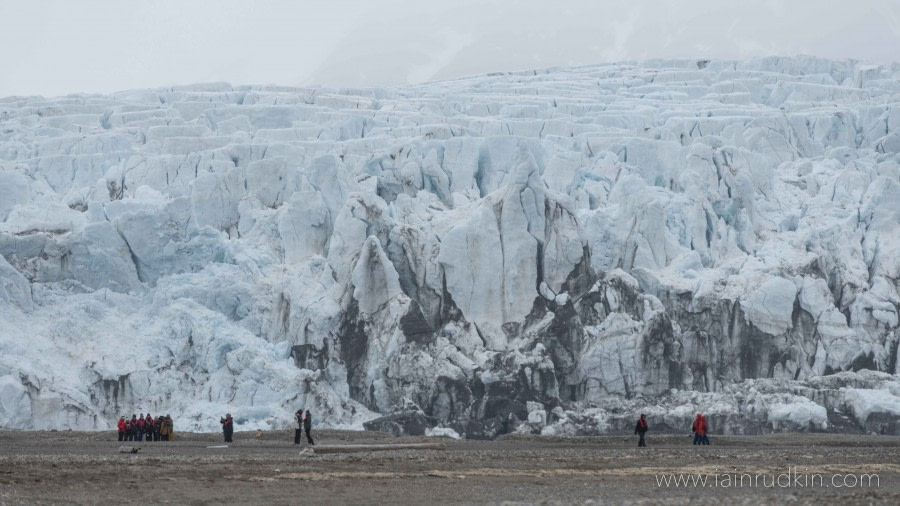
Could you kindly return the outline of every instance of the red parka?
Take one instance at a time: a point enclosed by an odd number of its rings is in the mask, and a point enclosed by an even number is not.
[[[697,435],[704,436],[706,435],[707,427],[707,423],[704,416],[702,414],[698,414],[694,421],[692,429]]]

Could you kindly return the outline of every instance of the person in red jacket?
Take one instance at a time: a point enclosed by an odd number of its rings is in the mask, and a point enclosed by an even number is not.
[[[135,441],[143,441],[145,423],[144,418],[144,414],[140,413],[136,420],[135,425]]]
[[[645,435],[649,428],[647,420],[644,414],[641,414],[635,428],[635,434],[639,435],[638,447],[646,447]]]
[[[118,433],[118,441],[124,441],[125,436],[126,432],[126,421],[124,416],[121,416],[119,420],[117,425]]]
[[[710,445],[707,435],[706,436],[708,427],[705,417],[701,413],[697,413],[692,428],[694,435],[693,445]]]

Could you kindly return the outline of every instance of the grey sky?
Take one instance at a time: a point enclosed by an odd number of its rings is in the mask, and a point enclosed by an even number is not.
[[[358,86],[404,84],[485,72],[635,59],[682,57],[729,58],[805,54],[837,58],[852,58],[883,63],[900,61],[900,3],[888,0],[703,0],[663,1],[637,0],[583,1],[391,0],[269,0],[245,1],[223,0],[1,0],[0,13],[0,96],[30,94],[59,95],[74,92],[96,92],[212,81],[298,85],[316,84]]]

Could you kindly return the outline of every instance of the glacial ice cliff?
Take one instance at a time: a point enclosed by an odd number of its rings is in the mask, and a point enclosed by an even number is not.
[[[211,84],[55,98],[0,98],[0,427],[103,429],[130,412],[170,413],[182,429],[212,430],[225,410],[235,414],[238,427],[286,427],[298,406],[310,407],[324,425],[354,427],[381,414],[408,411],[467,437],[488,437],[514,430],[572,434],[626,426],[613,415],[647,410],[681,430],[695,408],[709,411],[733,432],[827,428],[835,425],[900,434],[900,330],[900,65],[775,57],[744,61],[653,61],[494,74],[392,89],[333,89]]]

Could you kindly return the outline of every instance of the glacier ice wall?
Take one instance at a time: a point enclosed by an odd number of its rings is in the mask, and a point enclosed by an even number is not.
[[[227,409],[243,427],[282,427],[299,405],[310,407],[332,426],[355,426],[379,414],[412,407],[461,434],[486,437],[510,430],[509,421],[548,412],[691,392],[726,395],[748,379],[803,382],[844,371],[875,370],[898,375],[900,288],[900,66],[817,59],[776,57],[745,61],[660,61],[494,74],[392,89],[333,89],[211,84],[55,98],[7,97],[0,105],[0,427],[107,429],[120,414],[170,412],[183,428],[209,430]]]

